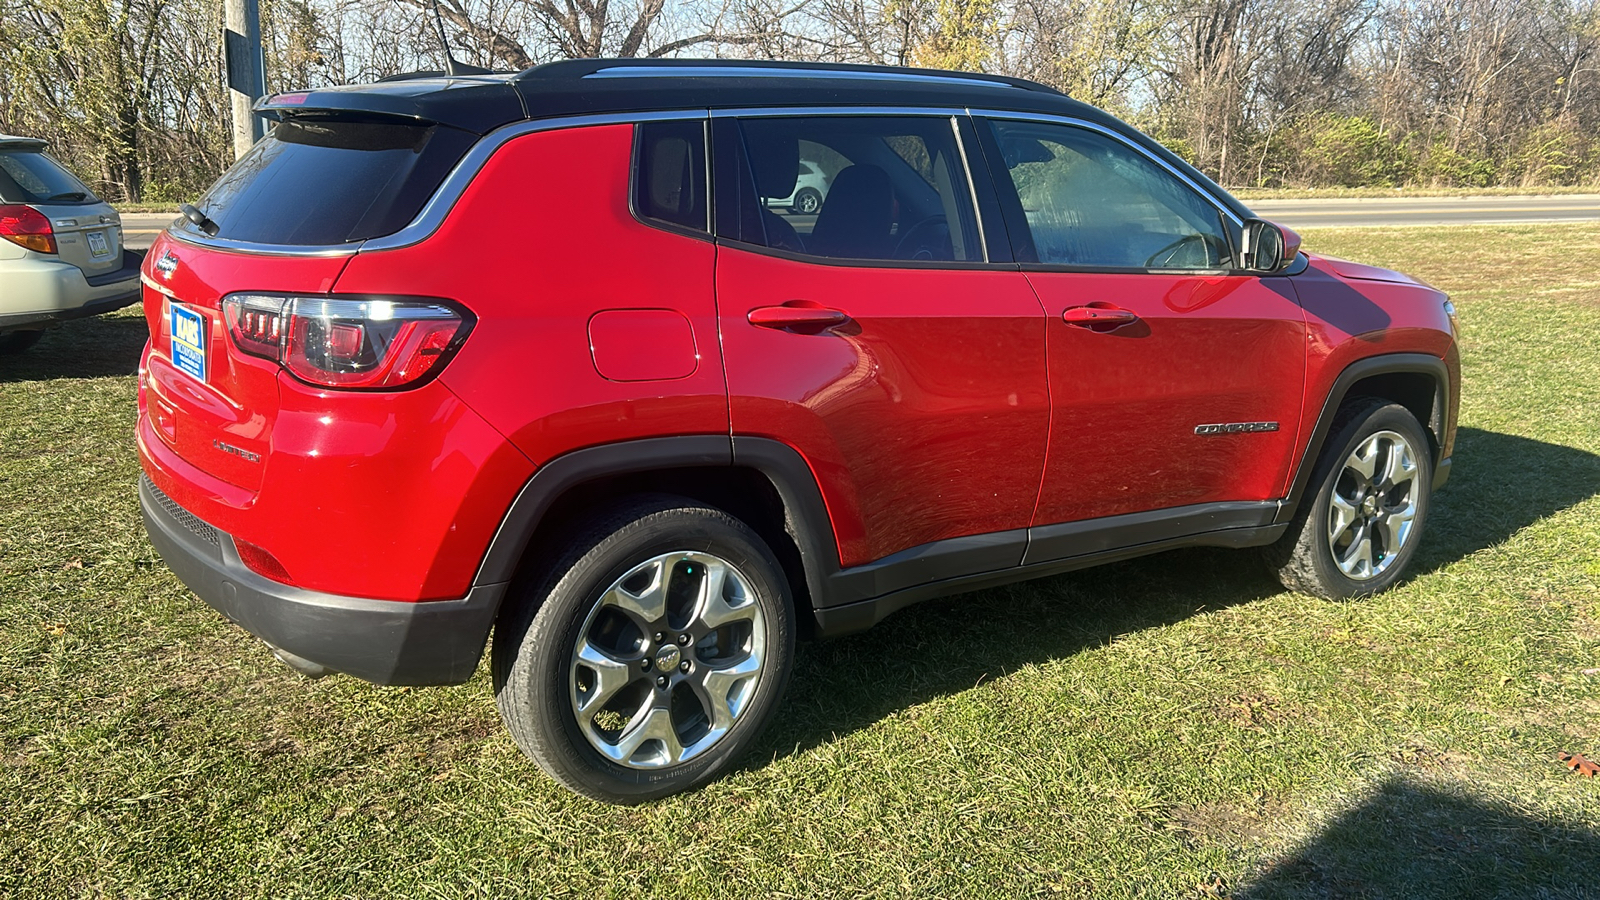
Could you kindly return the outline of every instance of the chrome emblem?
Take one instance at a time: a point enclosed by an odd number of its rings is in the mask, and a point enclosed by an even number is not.
[[[154,268],[162,274],[163,278],[169,280],[178,267],[178,260],[176,256],[169,251],[156,261]]]
[[[680,650],[675,646],[669,645],[658,654],[655,661],[655,665],[660,672],[669,672],[678,667],[681,656]]]
[[[1274,421],[1254,422],[1205,424],[1196,426],[1194,432],[1198,435],[1209,435],[1241,433],[1275,432],[1279,430],[1279,423]]]
[[[261,461],[261,456],[257,453],[240,448],[216,439],[212,441],[213,448],[225,453],[236,456],[249,462],[258,463]]]

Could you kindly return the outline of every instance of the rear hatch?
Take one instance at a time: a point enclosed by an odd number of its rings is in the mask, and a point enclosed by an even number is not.
[[[0,203],[23,204],[33,207],[49,220],[61,261],[79,267],[89,278],[119,270],[123,265],[120,219],[113,209],[101,201],[80,181],[44,150],[43,142],[0,141]]]
[[[153,246],[144,266],[145,308],[153,339],[150,372],[150,424],[165,443],[191,465],[231,485],[254,492],[262,482],[279,407],[278,379],[291,377],[273,360],[241,352],[230,337],[223,301],[230,293],[313,298],[328,295],[362,240],[393,234],[412,220],[478,135],[435,122],[345,110],[304,110],[286,118],[214,184],[196,207],[206,218],[200,226],[182,218]]]

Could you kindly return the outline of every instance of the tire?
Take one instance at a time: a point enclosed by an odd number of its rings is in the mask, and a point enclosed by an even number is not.
[[[1382,592],[1404,578],[1424,530],[1430,503],[1433,468],[1431,445],[1418,420],[1405,408],[1384,400],[1365,398],[1350,401],[1337,417],[1300,508],[1283,537],[1265,550],[1267,561],[1283,585],[1291,590],[1328,599],[1352,599]]]
[[[34,346],[45,333],[41,330],[19,331],[0,335],[0,355],[12,355],[24,352]]]
[[[790,210],[796,214],[809,215],[817,213],[822,205],[822,194],[813,188],[802,188],[795,196]]]
[[[494,639],[492,661],[497,704],[514,741],[546,773],[573,792],[608,803],[635,804],[698,788],[719,776],[761,732],[778,706],[792,667],[795,627],[788,582],[772,552],[750,528],[728,514],[681,497],[653,496],[637,499],[582,528],[538,584],[503,616]]]

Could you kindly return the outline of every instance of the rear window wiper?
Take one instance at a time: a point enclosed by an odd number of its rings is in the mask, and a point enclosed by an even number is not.
[[[62,201],[73,202],[82,201],[86,199],[88,195],[84,192],[65,192],[50,196],[43,202],[49,202]]]
[[[219,226],[203,212],[189,204],[182,204],[179,209],[184,218],[208,235],[215,236],[219,230]]]

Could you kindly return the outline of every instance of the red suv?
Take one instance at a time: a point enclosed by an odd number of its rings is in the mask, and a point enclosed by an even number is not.
[[[151,336],[140,378],[141,499],[151,539],[176,573],[207,602],[308,675],[336,671],[385,684],[444,684],[470,677],[493,630],[492,670],[499,707],[518,745],[564,786],[604,801],[635,802],[695,787],[717,776],[775,713],[799,635],[848,634],[918,600],[1191,545],[1260,547],[1288,588],[1330,598],[1368,595],[1401,579],[1450,464],[1459,385],[1453,310],[1444,295],[1396,272],[1301,254],[1294,234],[1264,221],[1160,145],[1109,115],[1026,80],[931,71],[774,63],[583,61],[549,64],[515,75],[416,78],[271,96],[259,108],[278,124],[150,250],[141,281]],[[818,210],[774,208],[813,169],[830,183]]]

